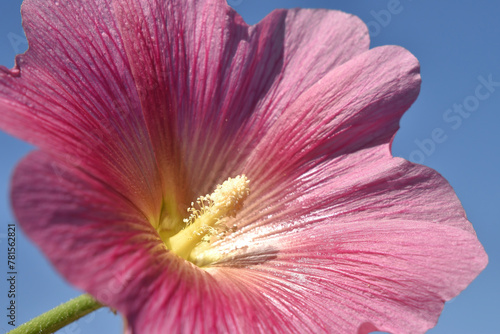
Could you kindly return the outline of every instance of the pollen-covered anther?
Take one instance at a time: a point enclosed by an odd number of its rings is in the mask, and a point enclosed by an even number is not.
[[[245,175],[241,175],[234,178],[230,178],[221,185],[218,185],[214,192],[209,196],[212,203],[211,210],[213,214],[219,215],[220,218],[229,217],[234,217],[238,211],[242,208],[244,200],[247,198],[250,192],[249,181]]]
[[[233,230],[233,228],[229,228],[223,224],[223,220],[228,217],[235,217],[238,211],[242,209],[244,201],[248,196],[250,192],[249,184],[250,182],[245,175],[239,175],[234,178],[230,178],[221,184],[217,186],[213,193],[208,195],[199,197],[196,201],[196,208],[195,203],[191,203],[191,208],[188,209],[189,217],[184,220],[186,227],[177,234],[171,237],[168,242],[169,248],[183,258],[188,259],[191,252],[199,243],[205,242],[209,242],[212,237],[222,238],[225,234]]]

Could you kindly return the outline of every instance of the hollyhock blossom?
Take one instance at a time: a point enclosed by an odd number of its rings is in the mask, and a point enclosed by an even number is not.
[[[378,330],[400,333],[420,333],[434,326],[445,302],[461,292],[484,268],[488,259],[450,185],[434,170],[391,156],[390,146],[400,118],[418,96],[420,81],[418,61],[407,51],[394,45],[370,49],[367,28],[358,18],[338,11],[297,9],[275,11],[251,27],[222,0],[57,0],[25,0],[22,12],[30,50],[18,57],[14,69],[0,69],[0,128],[39,147],[19,164],[12,181],[12,202],[19,224],[69,282],[126,316],[128,331],[138,333],[367,333]]]

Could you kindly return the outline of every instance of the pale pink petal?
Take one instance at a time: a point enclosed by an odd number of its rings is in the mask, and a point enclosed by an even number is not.
[[[305,92],[276,120],[260,131],[265,132],[264,136],[254,148],[250,157],[238,167],[254,182],[255,189],[265,192],[271,191],[277,183],[291,182],[314,166],[337,157],[349,154],[356,151],[390,142],[399,126],[399,119],[417,97],[420,86],[419,62],[405,49],[394,46],[387,46],[373,49],[362,54],[339,66]]]
[[[420,222],[398,226],[390,221],[351,223],[343,226],[312,226],[299,232],[291,232],[288,237],[272,236],[264,240],[256,240],[249,246],[252,250],[238,256],[218,267],[196,271],[179,267],[180,275],[190,271],[178,281],[172,279],[169,272],[161,273],[151,288],[155,289],[129,318],[132,327],[136,332],[163,333],[355,333],[365,334],[377,330],[399,333],[422,333],[434,326],[446,300],[453,298],[472,281],[485,266],[487,261],[484,251],[474,235],[457,228]]]
[[[243,237],[251,240],[261,233],[265,235],[279,233],[280,229],[299,228],[311,224],[343,224],[355,221],[372,221],[389,218],[401,223],[407,220],[413,222],[420,221],[453,226],[475,234],[455,193],[446,180],[435,171],[425,166],[417,165],[400,158],[392,158],[388,144],[362,150],[311,165],[307,172],[285,182],[275,184],[271,190],[263,191],[256,187],[251,188],[252,192],[235,221],[227,224],[237,224],[240,229],[230,237],[237,238]]]
[[[136,87],[117,28],[113,11],[108,1],[53,1],[27,0],[22,5],[23,22],[30,47],[26,54],[18,57],[14,70],[0,69],[0,127],[10,133],[60,157],[70,163],[86,170],[132,200],[151,219],[158,219],[161,206],[161,184],[158,177],[157,165],[142,111]]]
[[[254,315],[259,319],[263,316],[271,321],[273,327],[267,328],[261,332],[314,333],[354,333],[365,334],[377,330],[395,333],[422,333],[434,326],[445,302],[454,297],[470,283],[486,265],[487,257],[475,235],[458,228],[430,223],[408,221],[399,223],[388,216],[387,220],[378,220],[337,224],[331,219],[330,224],[310,225],[300,230],[289,229],[287,234],[270,235],[263,239],[255,239],[249,247],[248,255],[241,254],[225,264],[230,268],[210,269],[216,279],[223,277],[226,282],[244,285],[249,295],[266,296],[266,301]],[[228,305],[245,303],[240,300],[230,300]],[[272,258],[273,248],[276,255]]]

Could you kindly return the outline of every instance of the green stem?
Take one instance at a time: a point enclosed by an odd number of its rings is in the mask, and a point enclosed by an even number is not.
[[[69,301],[23,324],[7,333],[8,334],[47,334],[52,333],[88,314],[104,306],[98,302],[88,294],[84,294]]]

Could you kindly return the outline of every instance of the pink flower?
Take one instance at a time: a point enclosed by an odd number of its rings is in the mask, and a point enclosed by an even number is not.
[[[129,331],[136,333],[363,333],[378,330],[400,333],[420,333],[434,326],[445,302],[465,288],[487,264],[487,257],[450,185],[435,171],[391,156],[390,146],[400,118],[418,96],[420,81],[418,61],[407,51],[394,45],[370,49],[367,28],[358,18],[341,12],[322,10],[277,10],[250,28],[223,0],[115,0],[59,1],[25,0],[22,11],[30,48],[13,70],[0,69],[0,128],[39,147],[21,162],[15,173],[12,186],[13,208],[20,224],[66,279],[127,317]],[[190,204],[206,194],[201,206]]]

